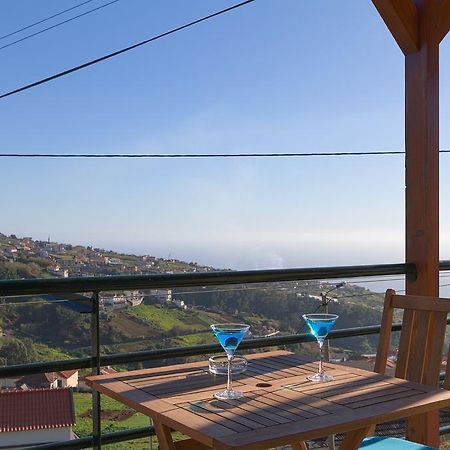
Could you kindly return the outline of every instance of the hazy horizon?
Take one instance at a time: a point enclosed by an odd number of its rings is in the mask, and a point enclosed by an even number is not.
[[[0,107],[3,153],[163,153],[293,153],[404,150],[404,57],[372,3],[353,0],[345,2],[285,0],[282,7],[270,0],[261,0],[100,64],[2,100]],[[2,210],[3,232],[67,242],[194,261],[220,268],[247,269],[387,263],[404,261],[404,156],[366,156],[275,158],[147,159],[74,159],[2,158],[0,177],[5,199]],[[137,0],[117,3],[98,12],[2,50],[3,66],[0,79],[4,92],[232,5],[230,1]],[[46,0],[45,7],[39,2],[10,2],[8,13],[0,17],[5,33],[70,4],[67,0]],[[448,37],[441,45],[440,87],[441,149],[450,148],[449,103],[450,47]],[[450,176],[450,154],[441,154],[441,259],[450,259]]]

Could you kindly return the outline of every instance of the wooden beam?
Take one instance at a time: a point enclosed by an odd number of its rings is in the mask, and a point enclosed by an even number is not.
[[[434,0],[415,0],[419,19],[419,36],[420,48],[418,52],[405,54],[405,112],[406,128],[405,132],[406,154],[405,158],[406,174],[406,262],[415,263],[417,268],[417,280],[405,282],[407,294],[431,296],[437,297],[439,293],[439,120],[439,44],[436,33],[436,15],[438,3]],[[439,442],[438,428],[435,416],[429,414],[408,421],[407,434],[409,439],[432,446]],[[404,323],[412,325],[412,333],[421,335],[431,319],[428,314],[414,314],[405,310]]]
[[[419,28],[417,8],[412,0],[371,0],[402,51],[406,55],[419,51]]]
[[[439,8],[438,18],[437,23],[436,30],[438,42],[442,41],[447,34],[450,29],[450,0],[443,0]]]
[[[406,128],[405,132],[406,154],[405,158],[406,176],[406,262],[417,264],[417,281],[407,281],[407,294],[433,296],[439,296],[438,280],[439,270],[439,44],[435,39],[434,30],[430,23],[432,16],[427,9],[432,4],[427,0],[422,0],[417,2],[421,18],[420,23],[420,51],[405,56],[405,124]]]

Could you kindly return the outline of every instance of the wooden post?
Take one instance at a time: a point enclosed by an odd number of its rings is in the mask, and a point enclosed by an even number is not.
[[[417,280],[406,280],[406,294],[430,296],[439,296],[439,44],[450,28],[450,0],[372,0],[405,56],[405,136],[406,152],[405,161],[406,171],[405,184],[406,188],[405,215],[406,234],[405,239],[406,262],[416,264]],[[407,438],[433,446],[439,446],[438,423],[437,414],[427,414],[408,421]],[[435,325],[434,317],[429,314],[416,315],[412,312],[406,312],[403,321],[405,326],[411,327],[413,333],[429,342],[432,331]],[[427,373],[418,371],[413,367],[408,369],[406,377],[415,381],[424,382]],[[413,351],[415,357],[426,358],[427,352],[425,346],[417,346]]]
[[[433,25],[433,19],[437,5],[435,0],[421,0],[416,2],[419,19],[419,51],[405,55],[405,89],[406,197],[405,207],[406,231],[406,262],[415,263],[417,271],[417,280],[406,280],[406,293],[433,296],[439,296],[439,44]],[[435,413],[422,415],[408,420],[406,438],[420,442],[439,448],[439,415]],[[412,331],[426,336],[432,326],[433,319],[429,314],[416,317],[415,321],[411,313],[405,316],[405,321],[414,322]],[[417,376],[417,381],[422,381],[423,373]],[[417,350],[423,352],[424,347]]]
[[[405,131],[406,153],[405,161],[406,171],[406,262],[416,264],[418,278],[414,281],[406,280],[406,294],[413,294],[435,296],[439,296],[439,94],[439,45],[433,25],[433,19],[436,9],[436,0],[421,0],[416,2],[419,20],[419,51],[405,55]]]

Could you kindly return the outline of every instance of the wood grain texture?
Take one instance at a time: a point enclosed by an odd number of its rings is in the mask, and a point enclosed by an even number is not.
[[[386,365],[391,341],[393,317],[393,303],[395,291],[391,289],[388,289],[385,294],[384,305],[381,322],[381,325],[376,358],[374,369],[375,372],[383,374],[385,373]]]
[[[169,428],[158,421],[154,420],[153,423],[158,439],[159,445],[160,450],[175,450],[176,448],[172,439],[171,433]]]
[[[180,441],[174,442],[175,448],[177,450],[207,450],[212,448],[196,441],[192,439],[188,439]]]
[[[405,138],[406,146],[406,263],[415,263],[417,271],[417,280],[407,280],[406,287],[407,294],[437,296],[439,291],[439,136],[439,37],[435,27],[439,16],[438,2],[434,0],[415,0],[419,19],[419,51],[406,54],[405,61],[405,94],[406,106],[405,110],[406,126]],[[430,324],[426,341],[430,343],[434,319],[433,315],[423,313],[410,320],[413,313],[406,311],[407,321],[412,327],[412,336],[423,337],[426,321]],[[430,430],[423,429],[428,421],[418,421],[407,433],[414,441],[432,445],[438,439],[438,429],[434,429],[434,435],[429,437]],[[428,358],[427,352],[421,347],[413,347],[413,353],[418,359],[421,355]],[[415,379],[419,376],[415,366],[408,367],[407,375]],[[427,441],[422,441],[425,435],[429,435]],[[421,377],[426,373],[422,371]]]
[[[417,52],[419,48],[419,39],[418,14],[413,0],[371,0],[402,51],[405,55],[411,53]]]
[[[447,316],[450,311],[450,299],[412,295],[397,295],[389,289],[386,293],[379,347],[379,351],[375,365],[377,372],[384,373],[387,359],[387,347],[390,341],[393,309],[404,309],[404,321],[400,337],[396,371],[396,376],[431,386],[438,387],[444,340],[447,323]],[[407,437],[411,440],[433,446],[439,442],[439,416],[436,412],[411,417],[407,422]],[[393,394],[393,399],[402,392],[400,388],[385,390]],[[360,399],[356,402],[351,405],[363,406],[366,404],[366,400]],[[445,386],[450,384],[446,379]],[[404,395],[409,395],[406,391]]]
[[[158,436],[168,449],[179,448],[182,444],[172,444],[167,433],[168,428],[178,430],[203,445],[198,448],[213,448],[221,450],[242,450],[261,449],[290,444],[300,445],[306,440],[340,432],[354,432],[349,442],[356,442],[363,430],[368,431],[374,424],[403,417],[416,416],[443,406],[450,406],[450,392],[368,371],[327,363],[327,371],[335,375],[335,381],[321,384],[306,381],[306,375],[315,372],[317,364],[308,362],[289,352],[278,351],[249,356],[249,371],[235,378],[245,392],[245,399],[226,401],[219,401],[213,398],[223,379],[208,374],[205,362],[159,368],[87,378],[87,383],[94,388],[153,418]],[[261,382],[261,375],[267,375],[271,382]],[[283,373],[282,377],[271,377],[272,373]],[[185,446],[195,445],[187,440]],[[189,391],[192,384],[196,392]]]
[[[419,17],[419,37],[420,47],[418,51],[405,55],[405,134],[406,154],[405,158],[406,174],[406,263],[416,263],[417,273],[417,280],[406,280],[407,294],[417,295],[438,296],[439,254],[439,44],[435,35],[435,23],[437,2],[433,0],[416,0]]]
[[[436,32],[437,34],[437,38],[439,42],[443,40],[447,34],[450,28],[450,0],[443,0],[439,8],[437,28]]]
[[[434,448],[440,448],[440,435],[435,433],[435,430],[439,428],[439,411],[434,411],[428,413],[410,417],[407,420],[406,439],[421,443],[425,443]]]
[[[291,444],[292,448],[292,450],[308,450],[307,444],[304,442],[298,442],[300,443],[295,443]]]
[[[352,431],[347,434],[339,448],[339,450],[357,450],[363,439],[370,433],[371,427],[365,427],[360,429]]]

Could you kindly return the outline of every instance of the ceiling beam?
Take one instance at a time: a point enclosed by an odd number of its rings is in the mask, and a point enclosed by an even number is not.
[[[419,25],[417,8],[412,0],[371,0],[402,51],[405,55],[417,52],[419,49]],[[446,0],[446,3],[450,3],[450,0]]]
[[[450,0],[443,0],[439,7],[437,27],[437,34],[438,42],[442,41],[447,34],[450,29]]]

